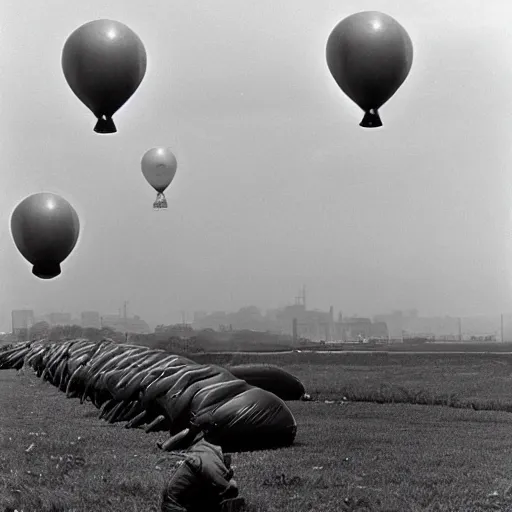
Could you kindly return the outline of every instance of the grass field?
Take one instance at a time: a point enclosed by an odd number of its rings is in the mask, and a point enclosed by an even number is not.
[[[512,352],[512,343],[508,342],[476,342],[458,341],[456,342],[439,342],[417,343],[384,343],[380,344],[364,343],[330,343],[323,345],[316,343],[299,347],[300,349],[311,350],[336,350],[359,351],[374,351],[397,352],[407,351],[408,352],[460,352]]]
[[[409,351],[413,352],[420,351],[438,351],[442,352],[449,351],[478,352],[512,352],[512,342],[502,342],[454,341],[442,341],[430,342],[423,343],[396,342],[388,343],[380,343],[376,344],[368,343],[346,343],[319,345],[317,344],[311,345],[316,348],[330,349],[330,347],[335,347],[348,350],[369,350],[400,351]]]
[[[382,404],[341,400],[350,393],[353,400],[401,397],[427,397],[456,396],[460,407],[463,400],[493,408],[512,403],[507,390],[512,388],[512,358],[508,356],[480,356],[353,354],[279,354],[263,360],[261,356],[200,356],[218,364],[235,364],[257,361],[278,364],[300,377],[317,402],[289,402],[298,423],[297,443],[289,449],[233,454],[235,478],[252,511],[382,511],[512,511],[512,416],[509,412],[400,403]],[[19,376],[14,371],[2,371],[0,375],[0,511],[49,512],[105,510],[115,512],[159,510],[160,493],[168,468],[177,459],[158,450],[155,443],[164,434],[146,434],[141,430],[128,430],[119,425],[109,425],[97,419],[98,413],[90,404],[80,405],[77,400],[67,400],[62,392],[28,374]]]

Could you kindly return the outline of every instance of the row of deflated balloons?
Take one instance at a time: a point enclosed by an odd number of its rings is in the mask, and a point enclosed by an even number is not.
[[[382,126],[379,110],[395,93],[408,76],[412,64],[413,52],[412,42],[404,28],[390,16],[376,11],[365,11],[348,16],[334,27],[326,43],[326,61],[331,74],[342,91],[365,112],[360,127],[371,128]],[[76,96],[98,118],[93,131],[100,134],[115,133],[117,130],[112,117],[136,91],[145,76],[147,60],[144,45],[138,36],[126,25],[113,20],[97,20],[82,25],[71,34],[65,43],[62,54],[62,66],[65,79]],[[79,220],[76,211],[64,198],[52,193],[38,193],[25,198],[15,209],[11,217],[11,231],[15,244],[22,255],[33,266],[32,273],[42,279],[51,279],[61,274],[61,264],[73,251],[79,236]],[[165,209],[168,204],[163,193],[173,180],[177,167],[176,158],[169,148],[152,148],[143,156],[141,164],[143,175],[158,194],[154,206],[155,210]]]

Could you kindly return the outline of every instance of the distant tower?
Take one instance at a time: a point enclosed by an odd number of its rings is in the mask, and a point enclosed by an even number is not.
[[[298,341],[297,324],[297,318],[293,318],[292,324],[293,340],[293,344],[294,346],[297,345]]]
[[[128,326],[127,317],[127,309],[128,301],[124,301],[123,304],[123,325],[125,333],[125,342],[127,339]]]
[[[301,290],[300,289],[298,294],[295,298],[295,304],[297,305],[301,305],[305,308],[303,309],[306,310],[306,288],[304,284]]]
[[[328,336],[326,336],[326,341],[333,341],[335,336],[335,328],[334,313],[334,309],[332,305],[330,306],[329,315]]]

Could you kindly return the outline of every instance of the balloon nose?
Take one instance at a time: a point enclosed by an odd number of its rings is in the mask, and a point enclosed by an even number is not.
[[[53,262],[39,262],[33,265],[32,274],[39,278],[44,279],[51,279],[61,274],[61,268],[59,263]]]

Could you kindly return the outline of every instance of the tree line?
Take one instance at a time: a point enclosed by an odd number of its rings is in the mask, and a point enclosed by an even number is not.
[[[99,329],[91,327],[82,327],[78,325],[59,325],[51,326],[47,321],[41,321],[26,329],[19,329],[14,336],[8,335],[6,341],[19,342],[31,340],[46,339],[54,342],[79,338],[85,338],[94,341],[99,341],[105,338],[109,338],[119,343],[127,343],[141,345],[157,349],[162,349],[178,355],[214,351],[261,350],[262,346],[267,350],[278,350],[291,348],[292,336],[272,333],[246,330],[230,331],[217,331],[210,329],[194,330],[191,326],[179,324],[157,326],[154,332],[149,334],[127,333],[120,332],[106,326]]]

